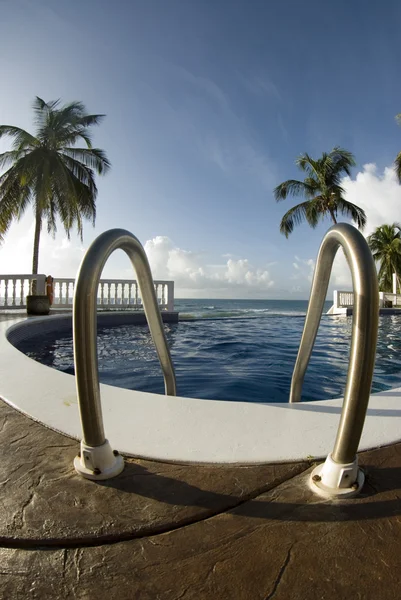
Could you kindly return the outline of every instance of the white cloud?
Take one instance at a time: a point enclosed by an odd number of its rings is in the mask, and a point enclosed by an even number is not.
[[[383,224],[389,224],[399,220],[401,215],[401,187],[398,183],[393,167],[386,167],[382,173],[379,173],[375,164],[370,163],[363,166],[363,170],[357,173],[355,180],[347,177],[342,181],[342,185],[345,191],[345,196],[347,200],[359,206],[365,210],[367,217],[367,227],[363,234],[368,235],[377,227]]]
[[[76,236],[72,236],[70,241],[65,235],[58,236],[54,239],[43,230],[41,236],[39,258],[39,272],[59,277],[75,277],[79,266],[84,254],[85,249]],[[21,223],[13,225],[0,249],[0,274],[22,274],[31,273],[34,232],[34,225],[31,218],[28,214]]]
[[[249,77],[242,77],[240,78],[247,89],[251,92],[255,94],[261,94],[278,101],[282,101],[282,96],[278,87],[271,78],[266,72]]]
[[[375,228],[384,224],[390,224],[400,220],[401,214],[401,187],[398,182],[393,167],[386,167],[381,174],[374,163],[364,164],[362,171],[358,172],[355,178],[346,177],[342,182],[346,199],[362,208],[365,212],[367,217],[367,226],[363,233],[366,237],[372,233]],[[331,289],[351,289],[352,283],[349,267],[344,255],[340,250],[337,255],[333,269]]]
[[[290,278],[292,285],[289,291],[292,294],[303,294],[306,298],[310,291],[310,282],[311,284],[315,263],[315,262],[312,258],[307,259],[301,258],[298,256],[294,256],[294,261],[292,264],[294,271]]]
[[[205,263],[203,255],[176,247],[167,236],[159,236],[147,241],[144,246],[151,266],[154,279],[173,279],[178,294],[200,297],[215,297],[246,296],[262,294],[271,289],[275,285],[266,269],[256,268],[246,259],[237,259],[229,258],[224,265],[213,265]]]

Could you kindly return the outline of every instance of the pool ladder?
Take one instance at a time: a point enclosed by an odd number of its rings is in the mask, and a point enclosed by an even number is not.
[[[348,224],[342,223],[333,226],[326,234],[320,246],[313,278],[309,303],[300,345],[291,383],[290,402],[300,402],[302,387],[305,375],[316,337],[328,288],[333,262],[338,249],[342,247],[351,271],[354,294],[354,300],[350,358],[342,412],[333,451],[329,455],[324,463],[313,469],[309,483],[314,491],[323,496],[353,496],[363,487],[364,477],[363,472],[359,469],[356,455],[362,433],[371,390],[377,343],[379,308],[379,296],[376,269],[371,252],[363,235],[354,227]]]
[[[315,492],[326,497],[355,495],[363,487],[364,473],[359,469],[356,455],[363,429],[370,393],[375,359],[378,327],[379,301],[377,277],[373,258],[365,239],[355,227],[342,223],[332,227],[324,237],[318,254],[304,328],[291,383],[290,403],[300,402],[302,386],[320,322],[334,259],[338,249],[342,247],[351,270],[354,294],[354,305],[350,359],[346,388],[340,422],[333,451],[324,462],[312,471],[309,484]],[[97,351],[97,290],[102,270],[111,253],[117,249],[124,249],[136,271],[145,313],[163,372],[166,395],[176,395],[175,374],[164,331],[149,265],[144,249],[135,236],[123,229],[113,229],[102,234],[92,243],[83,260],[77,278],[73,309],[74,355],[78,398],[83,434],[80,453],[74,460],[75,469],[84,477],[96,480],[107,479],[118,475],[124,468],[123,458],[112,449],[104,434],[99,385]]]
[[[124,469],[124,461],[117,451],[112,449],[104,433],[100,396],[97,349],[97,294],[100,277],[104,266],[111,253],[117,249],[121,249],[128,255],[135,270],[140,289],[145,314],[163,372],[166,395],[176,395],[176,382],[173,364],[165,335],[150,268],[146,254],[139,240],[128,231],[121,229],[112,229],[101,234],[91,245],[85,255],[78,272],[74,295],[73,316],[74,360],[78,399],[83,435],[80,452],[73,462],[77,472],[88,479],[99,480],[109,479],[119,474]]]

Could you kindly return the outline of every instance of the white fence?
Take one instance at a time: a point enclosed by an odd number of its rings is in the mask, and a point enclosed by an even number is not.
[[[352,307],[354,302],[354,296],[353,292],[343,291],[335,291],[334,294],[334,305],[338,308],[343,308]]]
[[[32,282],[36,280],[36,294],[45,294],[45,284],[46,276],[44,275],[20,274],[0,275],[0,309],[7,308],[26,308],[26,296],[30,294],[32,290]]]
[[[99,308],[142,309],[142,303],[138,284],[136,280],[100,279],[97,298]],[[32,279],[37,280],[37,294],[46,294],[46,275],[0,275],[0,310],[26,307],[26,296],[30,293]],[[54,293],[53,308],[72,308],[75,280],[71,278],[54,278]],[[174,311],[174,281],[158,281],[154,280],[154,284],[160,310]]]
[[[354,301],[354,296],[353,292],[347,291],[339,291],[335,290],[333,296],[333,310],[340,309],[344,309],[348,308],[353,307]],[[393,307],[397,306],[401,306],[401,295],[392,293],[384,292],[379,292],[379,304],[380,308],[391,306]]]

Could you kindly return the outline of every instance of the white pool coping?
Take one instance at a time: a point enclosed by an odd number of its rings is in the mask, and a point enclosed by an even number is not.
[[[100,384],[105,432],[113,448],[126,455],[168,462],[193,463],[227,463],[248,465],[302,460],[308,457],[323,458],[332,450],[342,407],[342,399],[307,402],[298,404],[237,402],[206,400],[167,396],[123,389],[108,385]],[[28,320],[22,316],[0,323],[0,397],[19,411],[50,428],[79,440],[82,434],[79,416],[74,376],[57,371],[27,357],[7,340],[6,331]],[[401,387],[371,395],[360,450],[371,449],[401,441]],[[44,319],[56,319],[61,317],[53,316]]]

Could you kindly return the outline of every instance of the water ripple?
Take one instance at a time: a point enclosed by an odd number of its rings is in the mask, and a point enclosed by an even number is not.
[[[237,400],[260,402],[287,402],[292,374],[305,318],[268,318],[195,320],[166,325],[166,333],[177,375],[177,387],[179,395],[206,399]],[[161,370],[147,326],[121,326],[100,329],[98,336],[99,369],[101,381],[124,388],[163,393],[164,387]],[[323,317],[304,384],[303,399],[313,400],[343,396],[348,368],[352,318]],[[380,324],[376,366],[372,391],[381,391],[401,384],[401,316],[386,316],[380,318]],[[35,347],[26,346],[25,353],[39,361],[62,371],[73,373],[72,337],[35,340]]]

